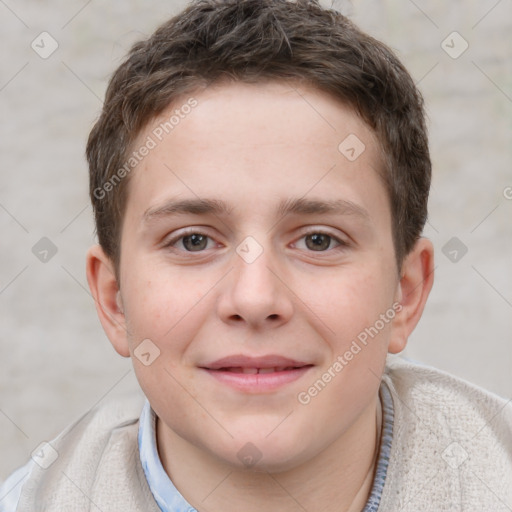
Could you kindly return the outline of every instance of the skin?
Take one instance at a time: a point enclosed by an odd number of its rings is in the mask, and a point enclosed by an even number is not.
[[[137,378],[157,415],[157,443],[163,466],[182,495],[200,511],[235,510],[329,511],[360,510],[370,492],[371,478],[365,483],[376,449],[378,391],[387,353],[401,352],[421,315],[433,282],[433,250],[431,242],[421,237],[397,273],[392,236],[392,223],[387,193],[377,172],[382,158],[376,136],[350,108],[315,88],[273,82],[255,85],[226,83],[193,94],[199,104],[132,171],[121,241],[120,283],[116,282],[112,263],[99,246],[93,246],[87,254],[87,276],[105,332],[120,355],[132,358]],[[244,393],[217,381],[198,367],[210,361],[233,354],[258,355],[278,354],[315,365],[304,376],[270,393]],[[296,397],[324,374],[364,329],[372,325],[398,301],[402,310],[305,406]],[[297,198],[323,201],[340,199],[356,205],[356,212],[275,215],[279,201]],[[232,209],[229,214],[152,214],[172,199],[221,199]],[[337,146],[351,133],[365,143],[365,151],[354,161],[349,161]],[[148,367],[133,354],[143,339],[150,339],[161,353]],[[235,250],[248,235],[261,246],[262,254],[249,264]],[[237,455],[249,442],[257,448],[260,460],[248,468]],[[190,250],[183,228],[208,236],[198,251]],[[141,144],[161,120],[170,118],[175,104],[138,136]],[[312,234],[327,233],[319,249],[312,242]]]

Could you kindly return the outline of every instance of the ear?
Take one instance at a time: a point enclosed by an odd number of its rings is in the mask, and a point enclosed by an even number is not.
[[[130,356],[125,316],[122,304],[119,286],[115,276],[114,265],[110,259],[99,245],[95,245],[88,250],[86,258],[86,273],[89,287],[95,301],[97,313],[104,330],[107,336],[118,353],[126,358]]]
[[[388,349],[389,353],[398,353],[405,349],[408,338],[416,326],[420,319],[434,280],[434,252],[432,243],[427,238],[420,238],[412,250],[406,257],[402,265],[401,276],[397,289],[395,300],[401,304],[402,308],[394,318],[391,339]]]

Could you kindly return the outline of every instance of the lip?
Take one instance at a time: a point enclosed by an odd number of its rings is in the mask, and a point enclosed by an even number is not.
[[[253,357],[240,354],[238,355],[228,356],[204,365],[201,367],[213,370],[230,367],[233,368],[237,367],[246,368],[262,368],[285,367],[301,367],[310,364],[306,362],[291,359],[283,356],[270,354],[265,356]]]
[[[243,392],[252,393],[262,393],[274,391],[299,379],[312,368],[313,364],[288,358],[280,355],[269,355],[258,357],[254,357],[242,355],[234,355],[219,359],[199,367],[217,381]],[[261,369],[264,373],[255,373]]]

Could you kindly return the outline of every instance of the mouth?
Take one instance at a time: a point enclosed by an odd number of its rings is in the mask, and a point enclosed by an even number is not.
[[[293,360],[285,357],[274,355],[259,357],[252,357],[241,355],[236,355],[220,359],[200,367],[218,382],[244,392],[253,393],[262,393],[274,391],[300,378],[315,365],[311,363]]]
[[[274,373],[299,369],[310,365],[303,365],[305,366],[269,367],[225,367],[217,369],[212,369],[212,371],[223,371],[235,373],[248,374],[265,374]]]

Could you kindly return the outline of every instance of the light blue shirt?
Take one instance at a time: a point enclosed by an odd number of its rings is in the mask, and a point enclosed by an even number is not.
[[[158,505],[162,512],[198,512],[185,499],[176,488],[168,476],[163,467],[158,454],[156,440],[156,416],[147,399],[140,417],[138,439],[141,463],[151,491]],[[392,398],[388,386],[382,381],[379,394],[382,406],[382,435],[375,476],[369,498],[362,512],[377,512],[386,477],[391,447],[394,418],[394,411]],[[23,484],[30,473],[33,463],[32,459],[30,462],[13,473],[9,477],[0,487],[0,512],[15,512]]]
[[[138,437],[140,456],[143,469],[151,491],[160,509],[164,512],[197,512],[195,508],[190,505],[176,488],[168,476],[163,467],[157,451],[156,436],[156,416],[147,399],[140,418]]]

